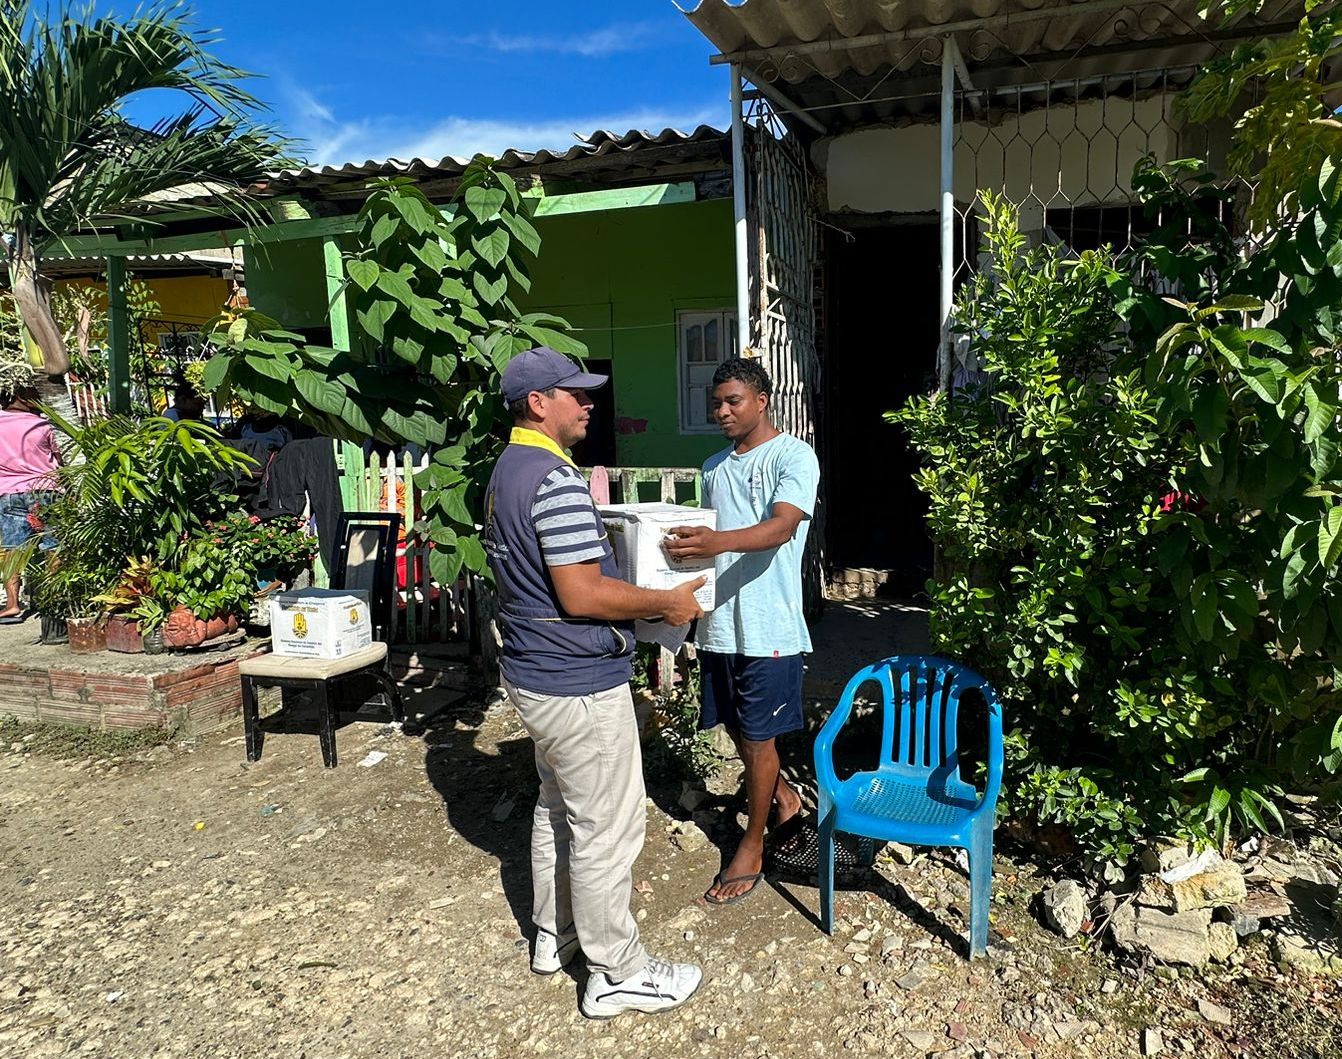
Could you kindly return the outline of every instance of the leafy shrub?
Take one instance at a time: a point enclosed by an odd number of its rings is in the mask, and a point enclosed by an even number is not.
[[[227,509],[233,498],[217,483],[255,462],[249,456],[228,446],[213,428],[203,423],[152,418],[139,421],[121,415],[76,426],[47,408],[46,412],[70,440],[63,446],[63,466],[58,475],[60,497],[45,514],[57,538],[62,558],[76,555],[84,566],[119,572],[131,556],[148,555],[160,563],[171,565],[187,536]]]
[[[999,686],[1010,719],[1004,809],[1017,817],[1066,824],[1087,851],[1123,860],[1144,834],[1167,834],[1223,843],[1236,829],[1269,827],[1284,784],[1327,778],[1342,762],[1342,724],[1333,663],[1342,644],[1342,606],[1336,584],[1342,552],[1342,436],[1336,422],[1339,386],[1333,307],[1342,299],[1342,257],[1311,250],[1318,231],[1342,231],[1342,193],[1331,171],[1304,200],[1310,212],[1244,259],[1217,220],[1215,184],[1185,164],[1166,170],[1143,167],[1137,184],[1165,222],[1135,256],[1119,261],[1099,252],[1069,260],[1058,247],[1027,248],[1006,202],[986,199],[987,245],[993,264],[961,299],[955,317],[984,364],[983,382],[956,393],[915,399],[890,417],[904,426],[925,461],[917,482],[929,499],[928,525],[948,574],[932,585],[932,634],[938,649],[980,668]],[[1284,288],[1281,311],[1269,326],[1251,327],[1248,319]],[[1185,301],[1163,295],[1173,284]]]
[[[316,555],[317,539],[306,532],[302,517],[284,514],[265,519],[236,510],[215,521],[207,522],[192,544],[193,550],[216,552],[221,562],[249,569],[253,575],[305,568],[311,565]]]

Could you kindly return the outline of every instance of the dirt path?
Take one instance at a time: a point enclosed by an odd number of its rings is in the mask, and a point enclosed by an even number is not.
[[[705,964],[702,994],[678,1013],[590,1024],[576,1012],[582,974],[538,980],[527,967],[527,835],[535,782],[529,745],[509,713],[465,709],[417,739],[368,723],[340,731],[341,767],[323,771],[315,737],[272,734],[260,763],[246,765],[237,734],[137,753],[120,762],[63,761],[7,747],[0,767],[0,1056],[386,1057],[643,1056],[819,1057],[823,1055],[1108,1057],[1138,1055],[1144,1029],[1160,1028],[1164,1054],[1307,1056],[1342,1010],[1336,991],[1281,979],[1251,947],[1245,965],[1172,980],[1117,967],[1104,955],[1070,948],[1036,926],[1025,905],[1041,884],[1003,860],[997,881],[996,927],[1011,940],[971,966],[958,953],[966,882],[949,857],[923,856],[910,866],[883,863],[872,887],[840,895],[841,931],[829,940],[814,926],[815,889],[781,884],[728,909],[707,909],[698,898],[720,863],[715,847],[685,852],[667,834],[680,786],[651,784],[647,847],[637,867],[637,914],[652,952]],[[1198,1014],[1196,1000],[1212,1000],[1231,1012],[1228,1027]],[[371,768],[356,764],[371,750],[387,756]]]

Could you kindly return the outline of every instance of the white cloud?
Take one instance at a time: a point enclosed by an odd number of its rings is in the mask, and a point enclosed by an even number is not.
[[[298,118],[303,124],[316,123],[331,123],[335,121],[334,115],[330,109],[321,103],[311,91],[285,78],[281,83],[281,93]]]
[[[331,165],[389,158],[437,160],[445,156],[469,157],[477,153],[499,154],[510,147],[529,152],[542,149],[563,150],[599,129],[622,134],[634,128],[656,132],[669,127],[690,131],[699,124],[718,124],[726,120],[725,106],[659,110],[650,109],[601,112],[531,120],[495,119],[449,115],[427,125],[391,115],[369,116],[353,120],[340,120],[313,98],[314,106],[295,114],[295,135],[307,142],[310,165]]]
[[[599,58],[619,53],[639,50],[654,42],[658,27],[653,23],[616,24],[584,33],[551,35],[510,35],[497,32],[469,35],[459,39],[462,44],[505,53],[549,53],[577,55],[590,58]]]

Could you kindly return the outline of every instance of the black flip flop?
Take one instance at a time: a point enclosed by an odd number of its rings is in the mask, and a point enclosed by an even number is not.
[[[25,612],[20,614],[0,617],[0,625],[14,625],[21,624],[28,618]]]
[[[765,871],[724,879],[721,873],[716,874],[713,884],[704,894],[704,898],[707,903],[713,905],[726,905],[739,902],[750,896],[757,888],[765,876]],[[712,886],[728,885],[747,880],[752,880],[751,885],[748,889],[741,893],[728,898],[716,898],[711,895]]]

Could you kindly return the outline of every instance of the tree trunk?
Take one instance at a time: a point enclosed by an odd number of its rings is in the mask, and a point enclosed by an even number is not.
[[[10,271],[13,294],[23,322],[42,354],[45,374],[52,377],[62,377],[70,367],[69,356],[60,330],[52,312],[49,287],[40,275],[37,252],[24,225],[18,224],[14,234],[14,242],[10,255]]]
[[[82,421],[63,377],[59,376],[50,377],[43,374],[36,379],[33,385],[41,402],[72,423],[79,425]]]

